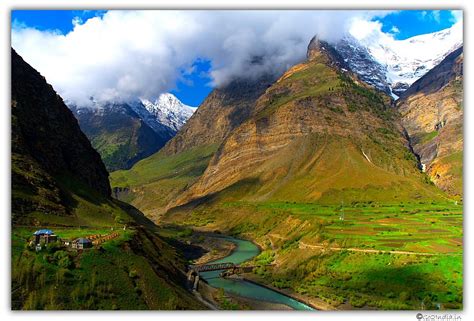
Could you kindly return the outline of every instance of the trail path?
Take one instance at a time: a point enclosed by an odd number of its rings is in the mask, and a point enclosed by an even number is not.
[[[313,245],[304,243],[304,242],[299,241],[299,249],[319,249],[333,251],[344,251],[342,250],[354,252],[371,253],[388,253],[393,254],[416,255],[425,256],[446,255],[463,255],[460,253],[436,253],[414,252],[407,251],[391,250],[390,251],[384,250],[369,249],[353,248],[330,247],[319,245]]]

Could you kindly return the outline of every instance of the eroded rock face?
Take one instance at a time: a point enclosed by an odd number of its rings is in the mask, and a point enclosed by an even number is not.
[[[462,164],[463,140],[463,48],[461,47],[449,55],[438,65],[412,85],[403,95],[397,104],[402,119],[402,123],[410,138],[413,149],[420,159],[422,165],[434,183],[439,187],[452,195],[462,196]]]
[[[66,107],[61,98],[39,73],[29,65],[12,49],[12,157],[13,177],[20,182],[16,187],[28,185],[37,192],[43,190],[53,190],[58,188],[54,182],[54,176],[70,175],[108,198],[111,192],[108,177],[108,173],[99,155],[92,147],[88,139],[81,131],[77,121],[70,110]],[[49,198],[52,203],[58,201],[57,193]]]

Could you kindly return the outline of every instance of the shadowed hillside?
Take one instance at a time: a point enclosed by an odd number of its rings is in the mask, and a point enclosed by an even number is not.
[[[176,250],[155,234],[156,227],[144,220],[140,212],[127,204],[111,199],[108,174],[98,154],[81,131],[75,118],[45,79],[12,50],[12,265],[12,309],[40,310],[117,309],[141,310],[148,309],[203,309],[202,305],[185,288],[184,270],[186,262]],[[81,237],[92,238],[100,234],[104,241],[89,249],[77,251],[65,243]],[[59,239],[54,242],[33,244],[33,234],[39,226],[53,229]]]

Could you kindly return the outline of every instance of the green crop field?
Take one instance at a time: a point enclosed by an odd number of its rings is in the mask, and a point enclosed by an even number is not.
[[[390,204],[364,203],[345,206],[320,206],[313,204],[272,203],[258,204],[257,208],[275,209],[288,211],[294,216],[303,220],[316,220],[324,227],[322,236],[326,239],[333,240],[344,245],[364,248],[368,247],[383,250],[399,250],[416,252],[439,253],[459,253],[462,249],[462,225],[463,219],[462,205],[451,202],[442,203],[438,202],[412,203]]]
[[[315,203],[281,202],[252,202],[236,201],[198,207],[189,212],[176,210],[169,215],[173,220],[183,225],[215,230],[254,240],[263,248],[263,252],[249,264],[260,265],[274,263],[274,267],[256,268],[251,277],[261,282],[323,300],[335,307],[346,304],[354,308],[398,309],[456,309],[462,307],[462,274],[463,206],[453,201],[412,202],[390,203],[364,202],[335,205],[323,205]],[[232,213],[233,220],[228,220],[225,213]]]

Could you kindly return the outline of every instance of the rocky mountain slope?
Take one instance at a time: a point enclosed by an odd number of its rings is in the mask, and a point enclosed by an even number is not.
[[[372,56],[367,48],[351,35],[348,35],[333,45],[334,47],[343,58],[350,70],[359,76],[361,80],[374,87],[390,95],[392,92],[391,84],[387,78],[387,68],[379,62]]]
[[[265,75],[257,79],[237,79],[222,88],[217,88],[213,90],[200,106],[195,113],[170,142],[166,146],[163,151],[167,154],[176,154],[194,147],[205,145],[219,144],[230,132],[244,121],[250,114],[257,99],[273,82],[275,77],[271,75]]]
[[[409,135],[414,152],[418,155],[423,168],[436,185],[453,196],[462,197],[463,134],[463,46],[450,54],[438,65],[410,86],[403,94],[397,104],[398,109],[402,117],[402,123]]]
[[[100,103],[93,101],[92,106],[80,107],[73,105],[68,105],[78,120],[82,130],[90,140],[93,146],[100,154],[108,170],[127,169],[140,160],[156,152],[168,142],[192,115],[193,109],[183,104],[172,94],[162,94],[155,103],[145,100],[140,100],[130,103]]]
[[[239,197],[262,200],[266,199],[300,201],[338,202],[342,200],[359,201],[365,199],[393,199],[405,193],[411,197],[435,195],[436,191],[423,182],[423,178],[416,168],[416,161],[407,148],[408,143],[397,123],[397,116],[389,107],[389,98],[368,87],[344,69],[343,60],[329,44],[313,39],[308,48],[308,61],[291,68],[258,99],[253,115],[230,133],[212,158],[206,170],[200,178],[176,204],[181,204],[229,189],[236,184],[240,186]],[[251,186],[248,195],[241,187],[247,185]],[[376,195],[376,190],[384,190],[384,195]]]
[[[91,142],[93,147],[99,152],[108,170],[111,171],[124,168],[129,168],[139,160],[152,154],[164,146],[167,141],[173,137],[174,131],[168,127],[155,122],[152,128],[131,108],[129,104],[124,103],[120,104],[105,104],[98,106],[83,108],[78,108],[74,106],[69,106],[78,120],[82,130],[87,136]]]

